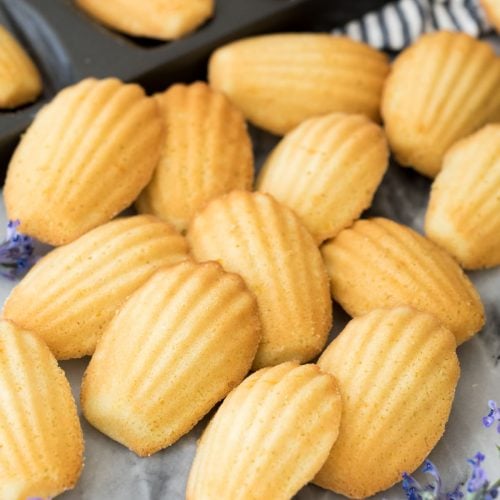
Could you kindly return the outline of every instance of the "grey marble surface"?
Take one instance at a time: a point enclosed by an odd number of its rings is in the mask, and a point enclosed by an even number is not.
[[[488,456],[485,467],[490,476],[500,475],[500,463],[495,447],[495,432],[482,427],[481,418],[485,412],[488,399],[500,399],[500,268],[469,274],[480,291],[487,313],[487,324],[482,332],[459,349],[462,372],[450,420],[444,436],[430,456],[442,472],[445,483],[451,486],[464,477],[467,471],[466,457],[472,457],[479,449]],[[190,433],[168,449],[148,458],[140,458],[91,427],[82,416],[86,446],[84,472],[76,489],[61,496],[64,500],[175,500],[184,498],[185,486],[191,463],[195,453],[196,441],[205,425],[207,418]],[[391,165],[377,193],[372,207],[366,215],[381,215],[409,225],[421,231],[431,182],[410,170]],[[70,380],[75,396],[78,401],[80,381],[88,360],[84,359],[61,363]],[[277,140],[260,131],[252,130],[259,165]],[[332,500],[341,497],[309,484],[296,497],[301,500]],[[332,334],[332,338],[341,330],[349,318],[338,305],[334,304],[335,325]],[[397,485],[389,491],[375,497],[389,499],[404,498],[401,486]],[[0,298],[3,302],[12,287],[11,283],[0,280]],[[1,205],[0,228],[6,219]]]

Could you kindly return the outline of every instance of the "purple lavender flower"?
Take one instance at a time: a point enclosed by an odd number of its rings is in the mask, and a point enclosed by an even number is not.
[[[430,485],[434,492],[441,493],[442,489],[442,481],[439,472],[434,464],[430,460],[426,460],[423,468],[423,472],[432,476],[433,480],[433,485]]]
[[[500,495],[500,479],[493,484],[490,484],[488,480],[485,472],[480,465],[485,458],[481,453],[477,453],[474,458],[468,460],[472,467],[472,472],[471,477],[467,483],[467,490],[469,494],[467,498],[473,500],[494,500]]]
[[[423,486],[414,478],[406,473],[403,474],[403,481],[402,486],[408,500],[461,500],[464,496],[460,490],[462,485],[458,484],[452,492],[443,492],[442,481],[439,472],[435,465],[430,460],[426,460],[422,469],[423,473],[431,476],[431,482],[424,486]]]
[[[470,493],[479,491],[485,487],[488,483],[488,479],[486,474],[484,470],[481,466],[481,463],[485,460],[485,456],[479,452],[472,458],[467,460],[472,467],[472,471],[471,476],[467,483],[467,491]]]
[[[500,433],[500,407],[498,407],[495,401],[491,400],[488,403],[489,411],[487,415],[482,419],[484,426],[488,428],[492,426],[495,422],[498,422],[497,428],[497,432]]]
[[[30,237],[18,232],[17,229],[20,223],[19,219],[14,221],[9,221],[7,225],[6,240],[0,244],[0,275],[10,279],[16,279],[25,274],[34,263],[34,248],[32,239]]]
[[[416,479],[406,473],[403,473],[402,487],[406,495],[408,500],[420,500],[420,494],[423,490],[423,489]]]

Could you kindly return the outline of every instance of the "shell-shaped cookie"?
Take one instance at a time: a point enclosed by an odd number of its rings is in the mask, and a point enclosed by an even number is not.
[[[93,353],[97,341],[117,310],[131,293],[140,286],[160,267],[177,263],[187,258],[187,246],[185,240],[170,226],[151,216],[137,216],[113,221],[91,231],[71,244],[55,249],[37,263],[13,290],[4,306],[3,315],[18,325],[41,336],[58,359],[76,358]]]
[[[323,246],[322,251],[330,277],[333,296],[351,316],[359,316],[374,309],[406,305],[433,314],[454,333],[458,344],[468,340],[484,325],[484,310],[479,296],[473,285],[453,258],[434,243],[407,227],[382,217],[368,220],[359,220],[351,228],[341,231],[337,237]]]
[[[9,165],[4,192],[6,207],[10,219],[21,221],[20,230],[42,241],[55,245],[68,243],[93,228],[107,221],[131,204],[150,179],[159,159],[163,135],[162,121],[156,102],[146,96],[138,85],[121,83],[118,79],[110,78],[103,80],[87,79],[60,92],[53,101],[41,110],[19,144]]]
[[[382,113],[390,146],[400,164],[413,167],[422,174],[433,177],[439,172],[445,152],[456,141],[468,135],[488,122],[500,120],[500,59],[489,44],[475,39],[463,33],[455,33],[443,31],[424,35],[413,45],[401,53],[394,64],[385,86],[382,101]]]
[[[196,211],[205,206],[208,201],[234,189],[251,189],[253,178],[253,160],[252,147],[243,116],[227,99],[224,95],[211,89],[203,81],[188,85],[176,84],[163,93],[156,96],[167,132],[163,146],[161,158],[151,181],[140,196],[136,204],[141,212],[151,213],[171,223],[180,231],[185,230]]]
[[[312,118],[302,123],[285,137],[272,152],[259,176],[257,183],[258,190],[272,194],[275,198],[296,212],[318,243],[334,236],[342,229],[352,224],[369,205],[387,167],[388,161],[388,148],[382,129],[363,115],[349,115],[341,113],[336,113],[324,116]]]
[[[489,124],[474,134],[456,143],[445,156],[442,170],[433,183],[428,210],[426,215],[425,228],[427,236],[449,252],[466,268],[475,269],[500,265],[500,124]]]
[[[76,0],[77,4],[91,16],[109,27],[133,36],[154,38],[164,40],[177,39],[194,30],[205,21],[212,16],[214,8],[214,0],[150,0],[146,1],[128,0]]]
[[[325,461],[338,434],[342,407],[340,394],[335,379],[330,375],[321,372],[316,365],[299,365],[293,362],[287,362],[271,368],[265,368],[251,375],[226,398],[202,436],[190,474],[186,496],[187,500],[236,500],[259,499],[288,500],[303,486],[313,478]]]
[[[448,419],[460,370],[455,350],[455,337],[431,315],[406,307],[387,310],[377,310],[351,321],[325,351],[318,362],[323,371],[333,374],[338,381],[343,403],[339,435],[325,464],[315,479],[316,484],[352,498],[365,498],[388,488],[400,480],[404,472],[411,473],[418,467],[442,436]]]
[[[240,277],[223,271],[219,264],[212,262],[201,264],[186,262],[157,271],[122,307],[103,335],[85,375],[81,397],[84,414],[90,423],[109,436],[125,445],[141,456],[146,456],[170,445],[191,429],[207,412],[233,388],[241,382],[250,368],[260,339],[260,323],[256,301]]]
[[[317,356],[324,346],[332,321],[332,309],[328,289],[328,276],[320,254],[312,237],[293,212],[266,194],[234,191],[213,201],[194,218],[188,233],[188,238],[194,258],[200,261],[217,260],[225,270],[239,274],[256,297],[262,323],[262,339],[253,366],[258,368],[293,360],[305,362]]]
[[[5,28],[0,25],[0,108],[13,108],[34,101],[38,96],[42,89],[42,84],[40,75],[36,67],[28,55],[15,39]]]
[[[308,33],[302,34],[281,34],[260,36],[237,41],[222,47],[215,51],[209,62],[209,81],[213,87],[225,93],[253,124],[281,136],[311,116],[334,112],[361,113],[375,120],[379,120],[379,109],[382,89],[389,67],[387,57],[382,53],[364,44],[345,37]]]
[[[500,3],[496,0],[480,0],[480,3],[486,13],[487,18],[489,22],[493,25],[496,31],[500,33]]]
[[[75,486],[83,465],[83,438],[76,407],[68,381],[47,346],[33,334],[18,329],[7,321],[0,321],[0,499],[5,500],[25,500],[29,498],[51,498]]]

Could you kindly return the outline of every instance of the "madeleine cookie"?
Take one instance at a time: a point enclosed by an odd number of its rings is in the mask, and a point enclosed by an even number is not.
[[[189,85],[175,84],[165,92],[156,96],[167,131],[159,164],[150,183],[141,194],[136,204],[140,212],[151,213],[171,223],[180,231],[185,230],[196,211],[203,207],[208,201],[234,189],[251,189],[253,178],[253,159],[252,146],[242,114],[221,93],[211,90],[203,81]]]
[[[475,269],[500,265],[500,124],[490,124],[474,134],[456,143],[447,153],[444,159],[443,168],[433,183],[429,205],[426,217],[425,228],[427,236],[452,254],[465,268]]]
[[[500,2],[497,0],[480,0],[480,4],[483,8],[486,13],[486,16],[489,22],[493,25],[497,32],[500,32]]]
[[[150,179],[159,159],[163,135],[162,121],[156,102],[144,95],[144,91],[136,84],[124,84],[113,78],[103,80],[87,79],[60,92],[53,101],[41,110],[19,144],[9,165],[4,191],[5,202],[9,219],[21,221],[20,231],[52,245],[64,244],[72,241],[89,230],[107,221],[131,204]]]
[[[243,379],[250,368],[260,339],[260,323],[256,301],[239,276],[226,273],[214,262],[200,264],[185,262],[172,267],[157,271],[122,307],[105,332],[85,374],[81,395],[82,407],[87,420],[101,431],[141,456],[147,456],[172,444],[185,434],[220,400]]]
[[[500,59],[489,44],[475,39],[463,33],[455,33],[443,31],[424,35],[413,45],[402,52],[395,62],[385,85],[382,101],[382,113],[385,124],[385,129],[392,151],[400,164],[413,167],[422,174],[433,177],[440,171],[445,152],[456,141],[468,135],[488,122],[500,120]]]
[[[325,351],[318,362],[321,369],[334,375],[338,381],[343,401],[342,416],[339,435],[326,462],[313,482],[351,498],[365,498],[388,488],[400,480],[404,472],[411,473],[418,467],[442,436],[448,419],[460,370],[455,350],[455,337],[431,315],[406,307],[387,310],[375,310],[350,322]]]
[[[130,294],[140,286],[160,267],[177,263],[187,258],[187,246],[185,240],[170,226],[151,216],[136,216],[112,221],[95,229],[69,245],[55,249],[37,263],[13,290],[4,305],[3,316],[23,328],[28,329],[41,336],[58,359],[76,358],[92,354],[97,341],[117,310]]]
[[[5,108],[14,108],[21,105],[29,103],[35,100],[41,92],[42,88],[42,84],[40,75],[36,67],[28,55],[15,39],[4,27],[0,25],[0,109]]]
[[[77,4],[90,15],[108,27],[133,36],[154,38],[164,40],[171,40],[179,38],[193,31],[205,21],[213,15],[214,7],[214,0],[150,0],[146,1],[128,0],[76,0]]]
[[[316,115],[334,112],[361,113],[375,120],[379,120],[379,107],[383,84],[389,69],[388,59],[384,54],[364,44],[345,37],[332,36],[327,34],[303,34],[279,34],[259,36],[233,42],[214,51],[209,63],[209,81],[213,87],[225,93],[252,123],[270,132],[280,135],[284,134],[306,119]]]
[[[186,494],[187,500],[235,500],[258,499],[286,500],[292,498],[298,490],[313,478],[325,461],[338,434],[342,407],[340,395],[335,379],[331,376],[321,372],[316,365],[299,365],[293,362],[287,362],[271,368],[262,369],[249,377],[226,398],[202,436],[190,474]]]
[[[6,321],[0,321],[0,499],[5,500],[24,500],[28,498],[51,498],[75,486],[83,465],[83,438],[76,407],[68,381],[44,342],[29,332],[20,330]]]
[[[258,190],[272,194],[276,199],[294,210],[301,219],[318,243],[332,237],[359,217],[362,211],[370,206],[374,194],[388,165],[388,148],[382,129],[362,115],[348,115],[341,112],[324,116],[312,118],[302,123],[285,137],[272,152],[265,164],[257,181]]]
[[[479,296],[473,285],[453,258],[435,244],[409,228],[384,218],[376,218],[368,220],[359,220],[349,229],[345,229],[333,240],[326,243],[321,249],[331,278],[332,295],[352,317],[359,316],[374,309],[404,305],[412,306],[419,310],[433,314],[455,334],[458,345],[473,336],[484,325],[484,310]]]
[[[266,194],[235,191],[213,201],[194,218],[188,233],[188,238],[194,258],[200,261],[216,260],[228,271],[240,274],[257,299],[262,323],[262,339],[253,365],[254,369],[291,360],[306,362],[318,355],[324,346],[332,323],[332,309],[328,289],[328,276],[320,254],[311,236],[293,212]]]

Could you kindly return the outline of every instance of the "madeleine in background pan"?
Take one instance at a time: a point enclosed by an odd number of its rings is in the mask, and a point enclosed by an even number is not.
[[[212,16],[214,9],[214,0],[76,0],[77,5],[96,19],[109,27],[133,36],[155,38],[163,40],[171,40],[179,38],[193,31],[206,20]]]
[[[8,109],[32,102],[38,97],[42,90],[42,83],[40,75],[34,63],[17,41],[4,27],[0,25],[0,109]]]
[[[489,44],[475,39],[465,34],[442,31],[421,36],[416,43],[403,51],[397,58],[385,85],[382,101],[382,114],[390,146],[398,162],[404,166],[410,166],[426,176],[435,177],[441,168],[444,154],[454,142],[468,135],[487,123],[500,120],[500,59]]]
[[[485,10],[488,21],[493,25],[498,33],[500,33],[500,4],[498,0],[480,0],[480,4],[483,8]]]
[[[368,208],[387,168],[389,152],[384,134],[380,126],[372,122],[363,115],[351,115],[340,113],[335,113],[324,116],[312,118],[304,122],[284,137],[268,158],[257,180],[257,190],[274,195],[276,199],[295,211],[318,243],[333,237],[359,217],[364,209]]]
[[[321,369],[334,375],[338,382],[343,403],[339,435],[326,462],[313,482],[351,498],[366,498],[386,489],[401,480],[403,472],[412,473],[422,462],[442,436],[449,416],[460,371],[454,336],[431,315],[406,307],[385,310],[379,309],[351,321],[342,332],[327,348],[318,362]]]
[[[480,330],[484,323],[484,309],[479,296],[471,281],[463,272],[455,260],[437,245],[408,227],[384,218],[355,221],[353,226],[340,232],[336,238],[327,242],[322,248],[323,255],[331,280],[332,295],[352,317],[363,315],[374,309],[408,305],[422,311],[433,314],[455,335],[458,344],[467,340]]]
[[[17,328],[7,321],[0,321],[0,499],[5,500],[24,500],[28,498],[51,498],[75,486],[83,466],[83,437],[76,406],[68,381],[45,343],[35,335]]]
[[[172,444],[191,429],[208,411],[245,377],[252,364],[260,338],[260,322],[256,301],[239,276],[226,273],[214,262],[200,264],[185,262],[172,267],[159,270],[129,298],[105,331],[85,374],[81,394],[83,412],[90,423],[109,436],[128,447],[140,456],[147,456]]]
[[[227,397],[202,435],[190,473],[186,495],[187,500],[236,500],[259,499],[287,500],[293,497],[301,487],[311,480],[323,464],[337,436],[342,412],[342,403],[336,380],[331,375],[321,372],[316,365],[300,365],[294,362],[287,362],[274,367],[260,370],[249,377]]]
[[[319,354],[324,346],[332,323],[332,308],[329,293],[327,272],[318,249],[311,235],[292,211],[266,194],[234,191],[213,201],[193,219],[187,237],[194,258],[199,261],[216,260],[228,271],[240,274],[257,299],[262,325],[262,339],[253,365],[255,369],[292,360],[307,362]]]
[[[447,153],[444,159],[443,168],[433,183],[425,223],[426,235],[449,252],[467,269],[479,269],[500,265],[500,124],[490,124],[468,137],[456,143]]]
[[[135,205],[144,213],[151,213],[171,223],[180,231],[184,231],[197,210],[203,208],[210,200],[234,189],[251,189],[253,180],[253,155],[251,142],[243,116],[222,94],[213,90],[204,82],[197,82],[190,85],[177,84],[172,86],[165,92],[155,96],[164,122],[166,132],[159,164],[156,168],[151,181],[141,194]]]
[[[283,135],[306,119],[316,115],[334,112],[360,113],[378,121],[382,87],[389,70],[388,56],[364,44],[345,37],[322,34],[302,33],[298,34],[280,34],[266,35],[239,40],[217,49],[212,55],[209,64],[209,80],[212,87],[225,93],[253,124],[277,135]]]
[[[69,243],[91,229],[109,220],[130,205],[149,181],[158,162],[163,140],[163,126],[157,103],[146,96],[142,88],[135,84],[125,84],[114,78],[99,80],[88,78],[59,92],[51,102],[41,109],[22,138],[9,164],[4,190],[4,196],[8,217],[21,222],[20,231],[52,245],[59,245]]]
[[[41,336],[58,359],[78,358],[93,353],[98,339],[119,308],[129,295],[139,287],[160,267],[175,264],[188,258],[186,240],[169,225],[152,216],[144,215],[114,220],[91,231],[71,244],[55,249],[39,261],[12,291],[4,306],[3,316],[23,328],[28,329]]]

